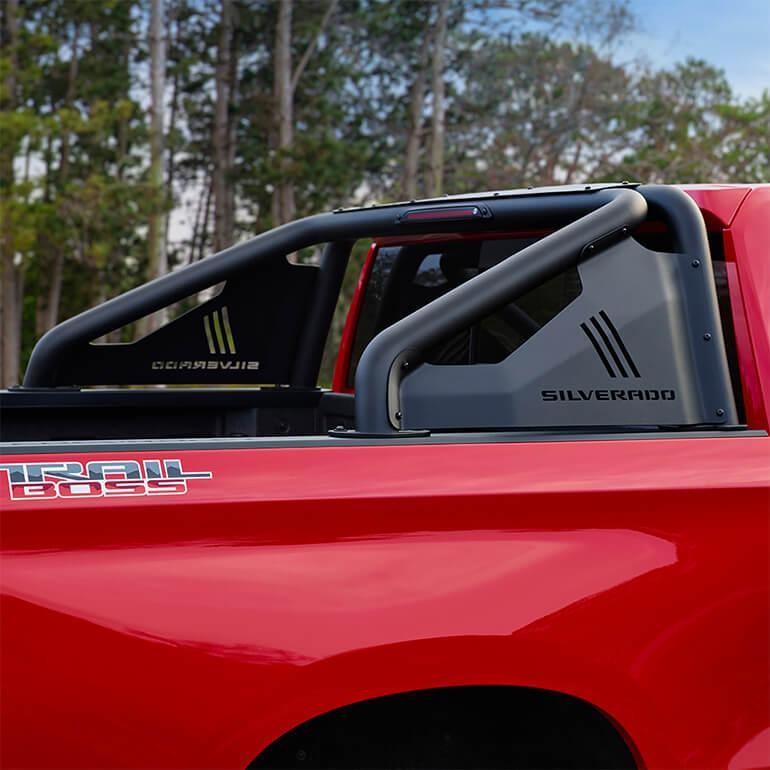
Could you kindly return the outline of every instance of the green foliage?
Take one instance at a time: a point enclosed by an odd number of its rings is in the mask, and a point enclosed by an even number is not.
[[[724,73],[701,60],[689,59],[670,70],[647,72],[635,82],[628,108],[624,113],[624,129],[628,134],[628,150],[617,167],[620,173],[655,182],[679,183],[704,181],[725,182],[766,180],[770,171],[766,141],[770,132],[770,95],[766,92],[760,99],[740,100],[733,93]]]
[[[5,41],[0,56],[0,192],[0,221],[9,223],[23,292],[23,361],[40,331],[46,297],[56,290],[55,271],[62,269],[59,321],[145,280],[147,265],[147,223],[153,213],[171,209],[186,222],[171,229],[168,248],[172,267],[209,254],[213,226],[210,191],[220,0],[167,0],[167,179],[162,190],[149,179],[147,25],[151,0],[20,0],[17,58]],[[448,192],[616,178],[663,182],[760,181],[770,178],[770,92],[751,100],[736,96],[723,72],[703,61],[689,60],[665,70],[619,65],[609,53],[633,23],[623,0],[451,0],[446,56],[445,188]],[[294,93],[294,145],[274,151],[273,54],[277,0],[234,0],[234,86],[229,107],[234,155],[229,183],[235,191],[236,236],[248,237],[271,226],[271,191],[287,177],[294,185],[298,215],[398,195],[409,120],[409,95],[417,73],[428,65],[435,5],[411,0],[340,0],[330,25],[316,41],[328,0],[295,3],[291,58],[295,65],[313,42],[317,43]],[[330,340],[333,350],[366,248],[361,244],[354,254]],[[428,77],[422,113],[428,122],[432,103]],[[330,380],[333,355],[326,351],[323,379]],[[421,174],[425,173],[427,138],[422,136]]]
[[[602,160],[622,148],[627,136],[620,126],[626,104],[630,78],[628,73],[587,45],[556,41],[541,34],[526,34],[516,40],[492,40],[481,46],[473,45],[465,62],[464,76],[454,98],[455,107],[449,129],[449,150],[453,158],[448,183],[452,190],[484,187],[499,188],[581,181],[594,175]]]

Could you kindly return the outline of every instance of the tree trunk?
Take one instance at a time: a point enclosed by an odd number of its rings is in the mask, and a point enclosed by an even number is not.
[[[178,15],[178,5],[172,4],[170,11],[169,30],[173,28],[174,34],[169,40],[167,54],[168,58],[176,62],[172,79],[170,108],[167,135],[171,136],[175,130],[179,106],[180,72],[177,59],[179,52],[179,42],[181,35],[180,29],[181,21]],[[169,141],[166,150],[167,159],[166,188],[166,200],[171,203],[174,196],[174,181],[176,170],[176,161],[174,143]],[[164,221],[164,231],[163,246],[166,257],[168,270],[168,252],[170,216],[165,216]]]
[[[45,168],[45,172],[43,194],[43,198],[46,203],[50,203],[52,197],[53,177],[53,132],[49,132],[45,142],[45,147],[43,153],[43,159]],[[53,107],[52,100],[48,100],[50,108],[53,112]]]
[[[197,252],[197,247],[200,231],[202,224],[204,201],[207,201],[208,195],[210,188],[210,182],[208,178],[208,174],[204,174],[204,183],[199,192],[192,232],[190,242],[190,252],[188,258],[188,263],[195,261]]]
[[[72,109],[75,97],[79,62],[78,40],[80,32],[80,24],[74,23],[73,28],[67,86],[64,105],[68,110]],[[70,154],[70,144],[71,138],[69,130],[64,130],[62,138],[59,173],[59,181],[60,187],[66,185],[69,176]]]
[[[0,298],[0,319],[2,326],[2,334],[0,338],[2,346],[2,387],[6,388],[19,383],[21,338],[21,307],[17,300],[18,293],[17,289],[20,279],[19,271],[14,263],[13,235],[10,230],[9,218],[4,216],[4,236],[2,242],[2,254],[0,280],[2,291]]]
[[[164,29],[164,0],[151,0],[149,35],[151,96],[150,115],[150,158],[149,179],[153,195],[156,199],[154,205],[154,210],[149,219],[147,243],[148,257],[148,275],[151,280],[167,273],[167,264],[165,246],[165,203],[163,199],[165,190],[163,161],[164,145],[164,104],[166,59]],[[165,313],[161,311],[141,319],[136,325],[136,337],[139,338],[153,332],[165,322]]]
[[[210,181],[207,190],[205,202],[203,221],[201,232],[197,260],[203,259],[206,256],[204,252],[208,239],[209,225],[212,199],[214,191],[214,181],[212,172]],[[194,253],[192,258],[195,259]]]
[[[37,299],[36,316],[36,335],[39,337],[56,325],[58,320],[64,269],[64,252],[50,243],[50,239],[44,238],[41,243],[48,243],[53,252],[53,258],[48,268],[47,283],[44,291],[40,292]]]
[[[116,172],[118,179],[122,181],[124,178],[126,170],[128,149],[128,136],[129,132],[128,117],[123,111],[119,120],[116,139],[117,143]],[[120,56],[124,70],[129,72],[131,51],[131,39],[126,35]]]
[[[294,98],[297,86],[316,48],[338,5],[339,0],[331,0],[323,16],[318,29],[300,58],[296,68],[292,73],[292,22],[293,0],[280,0],[274,47],[274,75],[273,98],[275,120],[271,134],[271,147],[278,155],[279,179],[273,192],[271,211],[274,226],[294,220],[296,211],[295,192],[290,170],[291,160],[290,155],[293,148]]]
[[[274,76],[275,134],[276,148],[278,153],[280,177],[273,193],[274,226],[285,223],[294,218],[295,206],[294,187],[289,177],[289,157],[293,144],[293,101],[291,47],[293,0],[280,0],[276,30],[274,54]]]
[[[229,175],[228,158],[230,87],[230,78],[231,70],[230,61],[232,34],[232,0],[221,0],[220,30],[215,78],[216,86],[215,124],[213,138],[214,160],[213,182],[214,204],[214,250],[218,252],[232,244],[232,232],[228,230],[227,210]]]
[[[45,233],[39,240],[42,246],[41,255],[50,254],[51,258],[39,280],[35,317],[36,335],[39,337],[56,325],[58,321],[65,256],[63,245],[52,241]],[[79,64],[79,47],[80,23],[75,23],[73,27],[70,51],[70,58],[64,104],[65,109],[71,110],[75,101]],[[62,136],[58,174],[59,189],[66,196],[66,187],[69,177],[71,160],[70,156],[71,138],[70,132],[65,130]]]
[[[431,130],[431,157],[428,195],[433,196],[440,196],[443,190],[444,161],[445,107],[444,66],[444,52],[446,41],[448,0],[438,0],[438,15],[433,50],[432,73],[432,107]]]
[[[417,198],[417,190],[419,163],[419,157],[423,127],[423,108],[426,88],[428,55],[428,45],[423,47],[420,64],[411,88],[409,116],[409,126],[406,147],[402,187],[402,199],[411,200]]]
[[[21,342],[21,313],[22,305],[20,296],[21,272],[15,264],[15,247],[10,205],[13,196],[15,147],[13,142],[6,142],[0,149],[0,185],[2,220],[2,229],[0,263],[0,324],[2,331],[0,342],[2,349],[0,357],[0,386],[7,387],[19,383]],[[16,108],[16,93],[18,62],[18,0],[5,0],[3,19],[3,53],[8,58],[3,109],[13,112]]]
[[[228,181],[225,187],[226,196],[225,201],[225,230],[229,235],[230,244],[235,240],[235,185],[231,175],[235,165],[237,142],[236,132],[237,122],[235,118],[238,75],[238,53],[239,37],[237,24],[234,24],[230,42],[229,68],[228,77],[229,82],[226,163],[228,175]]]

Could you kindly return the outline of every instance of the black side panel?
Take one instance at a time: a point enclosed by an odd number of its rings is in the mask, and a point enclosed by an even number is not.
[[[679,426],[736,424],[738,419],[732,396],[711,272],[706,265],[685,255],[651,252],[629,237],[578,266],[583,289],[579,297],[501,363],[470,366],[420,366],[400,383],[404,428],[456,429],[461,428],[596,426]]]
[[[246,273],[231,277],[220,294],[138,341],[130,344],[107,344],[85,343],[76,348],[60,366],[57,380],[75,385],[184,383],[215,384],[240,383],[289,383],[296,348],[313,294],[318,268],[291,264],[282,257],[256,266]]]

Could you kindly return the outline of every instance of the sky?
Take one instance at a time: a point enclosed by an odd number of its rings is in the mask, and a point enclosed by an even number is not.
[[[729,81],[736,92],[743,97],[757,97],[766,89],[770,91],[770,0],[631,0],[631,7],[638,19],[640,31],[631,37],[629,48],[644,55],[654,64],[668,66],[689,56],[703,59],[725,70]]]

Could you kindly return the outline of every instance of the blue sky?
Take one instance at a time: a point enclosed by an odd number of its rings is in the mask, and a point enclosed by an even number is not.
[[[655,65],[666,66],[690,56],[701,58],[725,70],[732,87],[742,96],[759,96],[764,89],[770,90],[770,0],[631,0],[631,6],[639,21],[640,31],[632,37],[630,49],[647,57]]]

